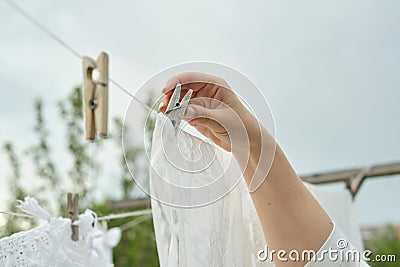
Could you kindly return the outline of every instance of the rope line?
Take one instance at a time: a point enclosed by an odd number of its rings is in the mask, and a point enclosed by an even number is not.
[[[82,55],[75,50],[60,38],[41,23],[37,20],[31,15],[14,2],[10,0],[2,0],[5,2],[12,8],[40,29],[54,40],[64,47],[77,57],[81,59],[82,59]]]
[[[35,217],[35,216],[27,214],[18,213],[12,212],[0,211],[0,214],[3,214],[15,217],[27,217],[31,218]]]
[[[81,60],[83,59],[83,56],[68,44],[64,40],[59,37],[43,24],[17,4],[13,1],[9,0],[2,0],[18,13],[29,21],[50,37],[52,39],[62,46],[75,56]],[[100,217],[97,219],[98,221],[107,220],[137,216],[146,215],[142,220],[135,221],[135,225],[140,223],[145,220],[151,217],[151,210],[144,210],[124,213],[116,214],[110,214],[106,216]],[[151,112],[156,112],[153,110],[142,101],[136,97],[121,85],[117,82],[111,78],[109,78],[109,82],[115,85],[119,89],[132,98],[140,103]],[[30,218],[35,216],[26,214],[10,212],[0,211],[0,215],[1,214],[20,217],[28,217]],[[128,229],[129,228],[134,226],[131,221],[131,224],[127,224],[124,228]]]
[[[139,100],[127,90],[118,83],[112,79],[110,78],[109,77],[109,81],[112,83],[121,90],[128,95],[134,99],[140,102],[148,108],[146,104],[143,103]]]
[[[119,228],[120,228],[122,232],[127,230],[138,225],[143,222],[151,218],[153,216],[149,215],[144,215],[131,221],[120,226]]]
[[[69,51],[75,56],[82,60],[83,56],[69,45],[43,24],[37,20],[37,19],[22,8],[22,7],[11,0],[2,0],[6,3],[13,9],[45,33],[51,38]],[[136,97],[121,85],[113,79],[109,78],[108,80],[113,84],[119,89],[132,98],[143,105],[147,110],[151,112],[156,112],[153,110],[142,101]]]
[[[100,221],[118,219],[132,217],[140,216],[145,215],[149,215],[150,218],[152,213],[151,209],[147,209],[145,210],[135,211],[131,212],[114,214],[110,214],[105,216],[99,217],[98,216],[97,221]],[[36,216],[28,214],[19,213],[3,211],[0,211],[0,214],[9,215],[9,216],[24,217],[32,218],[36,217]]]
[[[98,217],[97,221],[109,220],[123,218],[138,216],[149,214],[153,213],[152,212],[151,209],[147,209],[145,210],[135,211],[131,212],[115,214],[110,214],[106,216]]]

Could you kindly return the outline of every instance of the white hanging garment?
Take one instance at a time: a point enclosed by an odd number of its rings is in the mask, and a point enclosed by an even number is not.
[[[150,177],[150,189],[155,233],[159,258],[161,267],[189,266],[193,267],[216,266],[236,267],[245,266],[274,266],[270,259],[261,262],[257,257],[259,251],[265,249],[266,243],[256,211],[245,183],[241,176],[241,171],[231,154],[217,148],[211,144],[182,130],[176,139],[172,124],[164,115],[158,114],[152,141]],[[354,216],[346,218],[354,212],[348,197],[344,206],[335,205],[336,198],[344,195],[331,193],[325,198],[325,191],[314,186],[307,185],[317,198],[321,198],[323,207],[328,207],[328,212],[333,219],[340,217],[340,224],[335,227],[327,241],[316,255],[320,255],[321,251],[335,245],[338,238],[346,238],[350,245],[354,240],[357,245],[361,245],[357,225],[353,220]],[[340,262],[330,263],[318,262],[319,266],[360,266],[358,265],[344,265]],[[338,227],[343,227],[353,240],[349,240],[340,231]],[[338,200],[338,205],[344,204]]]
[[[20,208],[25,212],[45,220],[38,227],[26,231],[22,231],[0,239],[0,266],[35,266],[40,267],[45,266],[82,267],[91,266],[95,267],[110,266],[114,266],[108,259],[104,243],[107,243],[104,232],[96,227],[96,215],[93,211],[87,210],[83,213],[75,223],[79,225],[79,241],[72,241],[71,236],[71,220],[67,218],[53,218],[44,210],[40,207],[34,198],[26,197],[24,202],[21,202]]]
[[[331,188],[323,187],[311,184],[305,183],[306,186],[313,195],[319,202],[337,226],[356,248],[361,252],[364,248],[362,240],[360,228],[358,223],[356,215],[356,211],[352,199],[352,197],[348,189],[344,188]]]

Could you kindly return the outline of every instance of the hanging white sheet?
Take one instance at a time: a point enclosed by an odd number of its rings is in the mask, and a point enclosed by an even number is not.
[[[266,243],[259,220],[246,185],[241,176],[240,170],[230,154],[217,148],[212,144],[185,132],[181,132],[176,139],[171,122],[164,115],[158,114],[152,143],[150,177],[150,190],[152,197],[153,220],[160,263],[161,267],[189,266],[193,267],[216,266],[236,267],[243,266],[274,266],[270,260],[260,261],[257,254],[266,247]],[[323,250],[336,245],[339,239],[345,239],[349,244],[348,249],[355,249],[351,244],[355,244],[358,249],[362,249],[360,234],[355,217],[350,195],[345,191],[334,191],[313,186],[307,185],[310,190],[326,210],[336,224],[330,236],[317,255]],[[333,262],[327,260],[322,263],[309,262],[306,266],[359,266],[359,263]],[[343,229],[347,237],[341,232],[339,228]]]

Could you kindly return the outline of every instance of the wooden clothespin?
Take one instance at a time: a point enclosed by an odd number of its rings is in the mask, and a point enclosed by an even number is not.
[[[71,238],[73,241],[77,241],[79,238],[79,227],[80,226],[72,224],[78,219],[79,213],[78,207],[79,195],[77,194],[75,194],[73,199],[72,200],[72,195],[73,194],[69,193],[67,195],[67,217],[71,219],[71,225],[72,233]]]
[[[109,76],[108,65],[108,55],[102,51],[96,61],[89,57],[83,57],[83,99],[85,119],[86,139],[91,140],[95,140],[97,135],[98,135],[104,138],[108,136],[108,82]],[[99,75],[98,79],[93,80],[93,71],[98,70]]]

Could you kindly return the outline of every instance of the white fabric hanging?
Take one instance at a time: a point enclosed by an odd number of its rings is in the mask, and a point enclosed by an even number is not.
[[[108,239],[107,234],[96,227],[95,213],[89,210],[79,215],[79,219],[75,223],[79,224],[79,241],[71,241],[71,220],[67,218],[53,218],[44,210],[40,207],[34,198],[26,197],[24,202],[21,202],[20,208],[25,212],[45,220],[37,227],[26,231],[22,231],[0,239],[0,266],[38,266],[51,266],[82,267],[91,266],[96,267],[109,266],[113,266],[109,258],[109,249],[111,249]],[[113,242],[113,247],[119,242]]]
[[[150,191],[152,199],[153,220],[158,251],[161,267],[192,266],[190,267],[217,266],[236,267],[243,266],[274,266],[270,260],[260,261],[257,257],[257,252],[265,248],[266,244],[260,223],[246,185],[243,179],[237,179],[238,183],[230,181],[241,176],[239,167],[233,163],[231,154],[217,148],[213,145],[186,132],[181,132],[176,139],[171,122],[164,115],[158,114],[152,142],[150,177]],[[327,241],[317,254],[331,246],[335,247],[338,240],[342,238],[347,240],[349,244],[354,243],[360,250],[362,245],[351,201],[348,194],[341,192],[337,193],[313,186],[307,185],[312,192],[326,209],[334,221],[338,222]],[[317,266],[359,266],[359,264],[349,265],[341,265],[343,262],[318,262]],[[232,190],[222,198],[218,199],[217,194],[229,189],[236,184]],[[344,229],[350,240],[340,231],[339,227]],[[315,266],[313,262],[309,262],[306,266]],[[218,185],[216,189],[206,184]],[[187,206],[198,206],[192,209]],[[211,201],[210,205],[203,205]],[[205,165],[209,168],[200,168]]]
[[[305,183],[306,186],[313,195],[319,202],[337,226],[356,248],[361,252],[364,248],[360,228],[357,219],[356,215],[356,211],[352,199],[352,197],[348,189],[344,188],[331,188],[323,187],[311,184]]]

